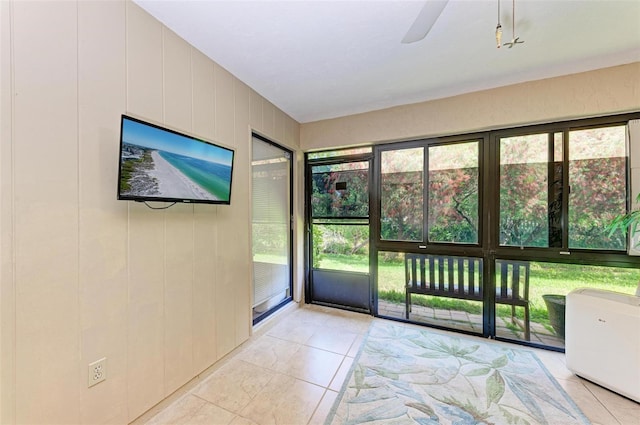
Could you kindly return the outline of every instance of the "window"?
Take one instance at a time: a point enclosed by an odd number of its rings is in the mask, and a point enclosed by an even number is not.
[[[369,161],[355,161],[335,164],[317,165],[311,166],[311,221],[313,253],[312,258],[312,268],[319,269],[368,272],[369,228]]]
[[[504,246],[526,246],[549,247],[548,217],[548,186],[549,178],[548,159],[549,143],[547,134],[534,134],[530,135],[501,138],[499,142],[500,166],[499,176],[500,192],[499,210],[500,214],[500,244]]]
[[[423,241],[423,195],[424,185],[423,178],[424,156],[424,147],[417,148],[383,151],[381,157],[381,239],[385,240],[406,241]]]
[[[479,141],[428,147],[429,176],[428,193],[429,203],[428,238],[430,242],[477,243],[478,237]]]
[[[478,244],[479,231],[479,189],[480,177],[479,166],[480,144],[479,140],[448,143],[424,143],[426,146],[380,151],[381,172],[380,177],[380,240],[405,242],[436,243]],[[425,185],[425,174],[428,179]],[[427,203],[425,212],[425,199]]]
[[[625,124],[592,128],[538,133],[499,138],[499,246],[605,250],[626,250],[626,238],[621,234],[607,235],[606,226],[615,216],[626,212],[627,180]]]
[[[571,190],[569,200],[569,248],[621,250],[626,249],[626,240],[620,232],[609,238],[604,229],[615,216],[626,213],[626,161],[625,136],[626,126],[614,126],[572,131],[569,132],[569,182]]]

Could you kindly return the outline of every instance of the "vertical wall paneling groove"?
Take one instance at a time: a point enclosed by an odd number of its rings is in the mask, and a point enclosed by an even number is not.
[[[248,222],[238,223],[237,219],[242,213],[242,205],[239,199],[242,183],[241,176],[242,172],[241,159],[236,157],[234,163],[233,187],[231,197],[231,205],[217,207],[218,241],[224,241],[234,240],[234,244],[224,244],[224,249],[219,248],[223,245],[218,242],[216,261],[216,275],[215,298],[217,357],[220,358],[231,351],[235,346],[236,337],[235,333],[237,316],[235,286],[240,285],[247,285],[246,275],[248,271],[239,267],[243,259],[238,258],[239,248],[242,244],[243,230],[248,227]],[[215,65],[216,135],[216,141],[236,149],[236,155],[240,154],[241,150],[235,144],[235,127],[234,122],[235,110],[234,87],[234,77],[222,67]]]
[[[234,77],[234,99],[235,109],[234,122],[235,128],[234,132],[237,160],[237,171],[235,175],[235,190],[239,191],[234,196],[237,204],[233,207],[233,216],[234,224],[240,242],[237,246],[238,250],[235,256],[238,260],[234,267],[243,271],[238,278],[243,279],[235,284],[236,316],[235,344],[239,345],[249,337],[252,320],[251,298],[252,280],[252,261],[247,259],[252,258],[251,242],[250,213],[251,205],[249,201],[250,197],[251,167],[251,148],[250,119],[251,109],[250,105],[251,91],[248,86]]]
[[[275,134],[275,112],[273,104],[267,100],[263,100],[263,130],[264,134],[271,138],[276,139]]]
[[[127,1],[127,62],[128,74],[127,89],[128,111],[141,117],[161,124],[163,120],[162,77],[162,25],[139,7],[132,2]]]
[[[76,97],[75,102],[77,106],[75,120],[76,127],[75,152],[77,160],[76,176],[75,177],[77,184],[75,188],[77,201],[76,208],[76,215],[78,218],[76,225],[76,239],[75,243],[78,248],[76,252],[75,251],[77,268],[75,272],[76,285],[75,290],[75,302],[78,313],[78,330],[76,337],[80,363],[82,362],[82,340],[83,318],[81,308],[81,278],[80,274],[81,260],[80,245],[81,215],[80,158],[81,160],[80,151],[80,38],[79,5],[77,1],[74,5],[75,9],[75,45],[76,60],[75,64],[76,68],[75,93]],[[81,415],[81,404],[79,400],[82,398],[83,388],[81,382],[81,378],[86,372],[81,368],[76,365],[76,375],[78,390],[80,394],[76,403],[78,410],[78,419]]]
[[[215,92],[216,100],[216,141],[223,144],[231,147],[235,147],[234,130],[234,77],[225,69],[215,64],[215,80],[216,88]]]
[[[251,90],[250,101],[250,105],[251,111],[250,120],[251,128],[258,132],[264,133],[263,118],[262,108],[263,100],[261,96],[253,90]]]
[[[193,351],[192,326],[193,247],[194,240],[193,229],[193,205],[179,203],[165,211],[165,283],[164,306],[164,333],[165,395],[169,395],[193,377],[192,349]],[[190,133],[192,117],[191,63],[190,46],[165,27],[163,27],[163,59],[165,124],[172,128],[176,128]]]
[[[263,127],[265,99],[177,36],[131,1],[24,2],[11,0],[0,2],[0,309],[0,423],[122,424],[133,421],[247,339],[251,333],[250,226],[250,127]],[[231,205],[178,204],[165,211],[150,210],[144,204],[117,200],[120,122],[122,112],[236,149]],[[298,150],[299,125],[269,104],[270,138],[289,138]],[[107,380],[88,388],[88,363],[107,357]]]
[[[195,346],[195,342],[194,321],[199,320],[199,317],[194,317],[194,313],[195,269],[196,264],[195,257],[195,232],[196,228],[195,211],[195,203],[191,209],[190,231],[192,236],[190,248],[192,254],[190,260],[190,276],[191,282],[189,308],[185,315],[190,317],[191,332],[190,349],[190,374],[187,381],[199,372],[196,368],[194,361],[195,356],[194,352]],[[190,130],[194,133],[194,98],[193,94],[194,82],[194,48],[188,45],[189,65],[189,83],[187,88],[190,95]]]
[[[127,349],[128,381],[128,419],[132,420],[147,410],[164,397],[164,327],[165,233],[164,212],[152,210],[139,203],[130,203],[129,248],[129,271],[130,275],[129,292],[129,320]],[[127,2],[128,13],[127,28],[127,55],[129,112],[155,122],[163,123],[163,46],[162,25],[132,2]]]
[[[212,141],[216,141],[215,126],[215,100],[213,63],[203,54],[194,48],[192,48],[192,70],[193,74],[192,78],[193,120],[193,133],[201,136],[208,140]]]
[[[195,362],[195,351],[196,339],[194,322],[200,319],[194,315],[195,269],[196,265],[195,256],[195,232],[196,228],[195,211],[195,205],[193,205],[190,223],[191,241],[190,249],[192,254],[190,259],[190,274],[189,276],[191,284],[190,292],[189,307],[187,311],[182,314],[189,317],[190,323],[190,332],[191,330],[189,349],[189,359],[190,369],[187,381],[200,371],[196,369]],[[191,113],[189,118],[190,120],[190,131],[194,133],[194,54],[194,48],[187,44],[189,69],[189,74],[187,91],[190,95],[190,99],[189,109]]]
[[[199,373],[208,367],[217,359],[216,352],[215,290],[217,280],[216,253],[216,239],[217,207],[213,205],[195,204],[194,209],[194,245],[193,298],[192,314],[193,326],[193,361],[195,374]],[[192,48],[192,70],[193,128],[195,134],[202,134],[205,138],[215,141],[215,95],[214,66],[212,62],[196,49]]]
[[[273,137],[281,142],[281,143],[285,141],[285,114],[278,110],[275,110],[274,117],[274,133]]]
[[[168,251],[167,219],[167,211],[163,209],[160,212],[163,219],[163,238],[162,280],[161,291],[162,291],[161,324],[162,353],[161,357],[162,361],[162,370],[157,373],[161,376],[163,386],[163,395],[167,396],[167,354],[166,350],[167,344],[167,331],[166,327],[167,319],[167,255]],[[161,82],[162,80],[160,95],[161,99],[162,117],[161,123],[166,125],[166,70],[165,66],[166,60],[165,35],[168,29],[163,25],[161,25],[161,39],[160,37],[161,46],[160,50],[161,54]]]
[[[158,211],[162,217],[163,233],[162,250],[162,276],[161,295],[162,303],[161,308],[160,327],[162,350],[161,360],[162,362],[162,370],[155,372],[161,376],[161,381],[163,385],[162,392],[165,397],[167,394],[167,361],[166,357],[167,333],[166,327],[167,319],[167,225],[167,212],[165,209]],[[166,124],[166,78],[165,59],[166,55],[165,42],[165,34],[167,30],[164,25],[160,25],[160,31],[161,35],[160,40],[161,66],[160,70],[161,76],[161,88],[160,92],[162,116],[160,124]]]
[[[131,250],[129,234],[130,234],[131,214],[130,203],[126,201],[126,224],[125,228],[126,242],[126,259],[125,263],[126,271],[126,309],[125,307],[126,314],[125,318],[126,330],[124,337],[125,341],[124,364],[125,364],[125,383],[124,387],[120,387],[126,395],[126,406],[125,404],[126,419],[129,421],[132,415],[129,402],[130,398],[130,388],[129,381],[130,377],[129,348],[129,341],[130,335],[129,331],[132,319],[130,303],[131,295],[130,291],[131,285]],[[124,13],[124,52],[125,74],[124,89],[125,109],[123,112],[129,113],[130,109],[129,86],[129,67],[127,59],[129,56],[129,41],[130,33],[129,28],[130,16],[128,4],[129,3],[125,2]]]

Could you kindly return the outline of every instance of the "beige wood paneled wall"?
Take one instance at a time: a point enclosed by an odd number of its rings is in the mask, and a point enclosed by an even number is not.
[[[338,118],[302,124],[300,137],[303,151],[318,150],[338,147],[451,135],[502,128],[635,111],[640,110],[640,61],[630,64],[565,76],[529,82],[441,99]]]
[[[252,129],[294,150],[299,150],[299,124],[224,69],[193,48],[131,1],[4,1],[0,3],[0,230],[0,423],[65,423],[129,423],[246,340],[251,333],[250,161]],[[119,124],[121,113],[129,113],[236,149],[231,206],[181,204],[164,211],[153,211],[141,204],[116,200]],[[108,380],[87,389],[87,364],[104,356],[108,359]]]

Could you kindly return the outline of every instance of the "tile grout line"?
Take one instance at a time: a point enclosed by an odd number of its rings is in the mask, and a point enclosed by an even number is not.
[[[580,383],[597,401],[618,423],[618,424],[623,425],[616,415],[604,404],[598,395],[593,392],[585,383],[585,382],[580,381]]]
[[[328,391],[328,388],[325,388],[323,393],[315,408],[307,421],[307,425],[309,425],[318,411]]]

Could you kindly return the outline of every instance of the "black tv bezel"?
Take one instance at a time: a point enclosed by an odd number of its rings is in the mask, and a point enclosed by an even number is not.
[[[231,201],[233,185],[233,178],[235,162],[235,150],[188,134],[135,117],[122,113],[120,123],[120,135],[119,144],[118,167],[117,200],[121,200],[139,202],[160,202],[183,203],[213,204],[218,205],[230,205]],[[158,129],[158,130],[170,133],[224,150],[231,152],[231,175],[229,181],[229,196],[228,200],[194,199],[188,198],[176,198],[155,196],[121,195],[122,152],[123,146],[123,130],[125,119]]]

